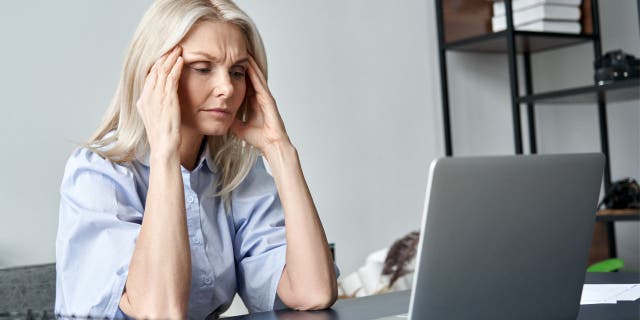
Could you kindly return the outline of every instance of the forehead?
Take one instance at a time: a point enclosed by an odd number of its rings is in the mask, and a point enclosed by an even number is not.
[[[207,21],[202,21],[195,24],[183,39],[180,44],[185,54],[196,51],[206,53],[212,56],[222,59],[237,57],[241,55],[245,55],[247,51],[246,46],[245,38],[239,27],[233,24],[225,22]]]

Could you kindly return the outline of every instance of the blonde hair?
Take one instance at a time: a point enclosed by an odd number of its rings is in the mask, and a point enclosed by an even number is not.
[[[239,28],[245,37],[248,53],[252,55],[266,78],[267,72],[266,56],[262,40],[251,18],[230,0],[156,0],[144,15],[133,37],[125,57],[125,61],[118,87],[100,125],[85,146],[104,157],[116,163],[124,163],[133,160],[139,150],[149,151],[149,147],[144,126],[135,105],[140,96],[146,76],[152,65],[159,57],[179,43],[196,23],[205,20],[231,23]],[[231,192],[243,181],[258,157],[258,151],[237,137],[230,130],[224,136],[208,136],[207,141],[215,167],[221,171],[217,195],[221,196],[228,202]],[[246,120],[248,109],[246,97],[239,110],[237,117],[242,120]]]

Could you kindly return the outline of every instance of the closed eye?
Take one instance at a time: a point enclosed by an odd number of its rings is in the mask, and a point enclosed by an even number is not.
[[[191,68],[193,69],[199,73],[204,74],[208,74],[211,70],[210,68]]]
[[[208,63],[202,63],[202,62],[192,65],[188,66],[198,73],[202,75],[206,75],[212,72],[212,69]],[[234,66],[229,70],[229,74],[232,78],[237,79],[242,79],[246,76],[246,71],[245,67],[241,66]]]
[[[192,69],[201,74],[207,74],[211,72],[211,64],[208,62],[201,61],[199,62],[192,63],[188,66]]]

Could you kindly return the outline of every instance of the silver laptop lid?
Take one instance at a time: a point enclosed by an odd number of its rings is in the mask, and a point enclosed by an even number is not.
[[[595,217],[605,158],[602,154],[574,154],[568,155],[506,156],[498,157],[444,158],[432,161],[424,209],[417,264],[409,310],[412,319],[576,319]]]

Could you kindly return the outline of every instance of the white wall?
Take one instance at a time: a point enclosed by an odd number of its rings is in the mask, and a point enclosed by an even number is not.
[[[429,161],[442,154],[442,135],[434,8],[431,1],[331,0],[319,1],[243,0],[237,1],[256,21],[266,44],[270,67],[270,85],[290,134],[301,155],[302,164],[330,241],[337,244],[337,259],[344,275],[356,269],[368,254],[419,227]],[[0,267],[54,262],[54,242],[57,223],[58,189],[64,163],[75,142],[85,139],[95,128],[115,89],[127,43],[149,1],[93,1],[69,0],[61,2],[34,1],[7,3],[0,14],[2,72],[0,76],[0,147],[5,150],[0,167],[0,204],[3,208],[0,230]],[[450,54],[450,69],[454,144],[457,154],[509,154],[513,150],[506,63],[503,55]],[[538,114],[540,149],[545,152],[592,151],[599,150],[595,106],[542,106]],[[612,144],[614,177],[629,175],[640,178],[638,142],[640,115],[635,101],[611,108]],[[639,56],[637,27],[633,1],[625,0],[621,10],[601,0],[605,50],[621,46]],[[553,87],[552,82],[561,77],[553,70],[566,70],[567,78],[580,67],[584,84],[590,80],[590,51],[579,48],[534,57],[536,88]],[[637,223],[627,230],[628,238],[638,237]],[[617,25],[623,36],[612,34]],[[568,63],[576,63],[572,68],[564,69]],[[628,250],[637,255],[637,246]]]
[[[77,141],[84,141],[96,126],[116,87],[125,49],[139,18],[150,1],[85,1],[77,0],[55,1],[33,0],[5,2],[0,13],[0,36],[2,40],[0,82],[0,149],[4,151],[0,163],[0,201],[2,221],[0,225],[0,267],[53,262],[55,258],[54,245],[57,222],[59,195],[58,190],[66,159]]]

